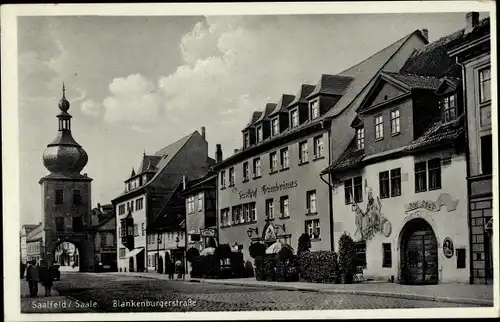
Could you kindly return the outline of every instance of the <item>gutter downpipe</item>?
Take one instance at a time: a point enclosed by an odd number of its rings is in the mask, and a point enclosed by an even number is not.
[[[473,268],[472,245],[472,239],[470,205],[470,201],[471,191],[469,178],[470,176],[470,149],[468,139],[468,110],[466,84],[466,75],[465,66],[459,62],[458,56],[455,56],[456,64],[461,67],[462,75],[462,95],[464,111],[465,133],[466,167],[467,193],[467,221],[469,236],[468,235],[469,243],[469,283],[473,284]]]
[[[330,242],[331,250],[335,252],[334,237],[334,228],[333,207],[332,192],[333,188],[331,182],[331,177],[329,173],[328,176],[328,181],[326,181],[323,177],[324,174],[320,173],[319,178],[329,187],[328,191],[329,191],[328,195],[329,201],[328,200],[329,208],[329,217],[330,223],[329,227],[330,233]],[[328,159],[330,163],[331,161],[331,127],[327,127],[328,139]],[[322,124],[322,128],[325,129],[325,125],[323,121]]]

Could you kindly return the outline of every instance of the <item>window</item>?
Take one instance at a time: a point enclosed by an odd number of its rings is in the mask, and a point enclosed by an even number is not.
[[[415,192],[420,192],[427,191],[427,164],[424,160],[423,162],[419,162],[415,163]]]
[[[134,210],[134,201],[131,201],[130,204],[130,211],[133,212]]]
[[[306,163],[308,160],[308,146],[307,141],[305,141],[299,143],[299,164]]]
[[[384,171],[379,173],[379,190],[380,198],[388,198],[389,196],[389,173],[388,171]]]
[[[289,161],[288,148],[284,148],[280,150],[281,164],[281,168],[284,169],[288,169],[289,167]]]
[[[362,189],[362,178],[363,177],[359,176],[354,178],[350,178],[344,181],[345,203],[348,204],[355,202],[362,202],[363,198]]]
[[[383,260],[382,267],[391,268],[392,266],[392,257],[391,244],[389,243],[384,243],[382,244],[383,248]]]
[[[221,188],[225,188],[226,181],[225,176],[225,171],[222,171],[220,174],[220,182]]]
[[[119,251],[120,258],[124,258],[125,256],[125,248],[123,247],[121,247]]]
[[[83,230],[83,218],[80,216],[76,217],[73,217],[72,220],[72,227],[74,232],[82,232]]]
[[[299,114],[298,109],[297,109],[290,111],[291,115],[291,127],[297,127],[299,124]]]
[[[383,126],[383,116],[381,115],[379,115],[375,117],[375,139],[382,139],[384,135]]]
[[[250,215],[250,211],[249,204],[244,204],[243,207],[243,218],[244,216],[243,221],[246,222],[250,222],[251,220]]]
[[[134,227],[134,235],[135,237],[139,236],[138,225],[139,224],[134,224],[133,229]]]
[[[121,237],[125,237],[127,232],[126,229],[126,227],[125,220],[122,220],[122,222],[120,226],[120,235]]]
[[[400,114],[399,109],[397,109],[390,112],[391,135],[392,134],[396,134],[400,132]]]
[[[356,131],[356,140],[357,148],[360,149],[364,149],[364,128],[358,128]]]
[[[323,136],[319,136],[314,138],[314,152],[315,158],[320,158],[324,156],[324,149],[323,140]]]
[[[258,126],[260,127],[257,127],[257,142],[261,142],[263,139],[263,130],[262,126]]]
[[[80,205],[82,202],[82,197],[80,191],[81,190],[73,190],[73,205]]]
[[[444,98],[441,103],[442,104],[443,118],[444,122],[448,122],[455,119],[457,111],[456,106],[456,97],[455,95],[451,95]]]
[[[233,167],[229,169],[229,186],[234,186],[235,180],[235,174],[234,167]]]
[[[121,215],[125,213],[125,205],[123,204],[119,206],[119,215]]]
[[[481,168],[482,174],[492,174],[492,157],[493,159],[492,152],[492,135],[490,134],[491,135],[482,136],[480,140],[481,156]]]
[[[248,162],[244,162],[243,165],[243,181],[245,181],[249,180],[249,166]]]
[[[145,234],[145,223],[142,223],[141,226],[141,231],[143,237]]]
[[[319,239],[320,237],[320,224],[319,219],[315,219],[313,220],[309,220],[305,221],[305,233],[307,233],[310,237],[312,240]]]
[[[355,243],[356,255],[355,262],[356,260],[356,266],[360,266],[364,268],[368,267],[367,266],[366,255],[366,241],[359,241]]]
[[[65,230],[65,226],[64,217],[56,217],[56,231],[63,231]]]
[[[232,209],[232,224],[238,224],[239,222],[239,206],[233,206]]]
[[[194,208],[195,208],[194,204],[195,200],[194,202],[194,196],[189,196],[187,199],[188,209],[188,213],[190,214],[194,212]]]
[[[202,193],[201,192],[198,196],[198,211],[202,211],[203,209],[203,204],[204,194]]]
[[[100,237],[100,243],[101,247],[106,246],[107,246],[107,238],[106,234],[101,234]]]
[[[158,238],[157,239],[158,243],[162,243],[162,235],[160,232],[157,236]]]
[[[64,195],[63,189],[56,189],[55,192],[55,204],[63,204],[64,202],[63,194]]]
[[[319,109],[319,100],[318,100],[311,102],[311,119],[315,119],[315,118],[319,117],[320,112]]]
[[[391,197],[400,196],[401,194],[401,169],[399,168],[395,168],[397,169],[392,169],[390,173],[391,177]]]
[[[257,178],[261,176],[261,162],[260,158],[257,158],[253,160],[253,166],[254,178]]]
[[[244,147],[246,148],[250,146],[250,136],[248,132],[247,131],[244,135]]]
[[[491,78],[490,67],[485,68],[480,71],[479,72],[479,85],[480,103],[483,103],[491,100]]]
[[[229,208],[226,208],[221,210],[221,226],[224,227],[229,225]]]
[[[269,219],[274,219],[274,203],[273,199],[267,199],[265,203],[266,205],[266,218]]]
[[[143,198],[140,198],[136,200],[136,210],[141,210],[143,207]]]
[[[271,154],[270,152],[270,171],[272,172],[276,172],[278,169],[278,163],[277,154],[276,152],[272,152]]]
[[[441,161],[438,157],[437,159],[433,159],[428,161],[428,166],[429,186],[429,190],[433,190],[440,189],[441,187]]]
[[[239,205],[238,208],[239,223],[245,223],[245,216],[244,209],[243,205]]]
[[[466,267],[466,250],[463,248],[459,248],[461,249],[456,249],[457,263],[457,269],[467,268]]]
[[[281,218],[288,218],[289,216],[289,200],[288,196],[282,196],[280,199],[280,213]]]
[[[274,136],[278,134],[279,134],[279,120],[276,118],[272,120],[272,135]]]
[[[307,205],[307,209],[308,213],[317,213],[316,195],[316,191],[314,190],[310,191],[309,191],[306,193],[307,197],[306,203]]]
[[[256,206],[255,202],[251,202],[250,204],[249,202],[249,210],[250,214],[251,222],[255,222],[257,221]]]
[[[152,255],[148,255],[147,258],[148,256],[148,267],[152,267],[152,260],[151,259]]]

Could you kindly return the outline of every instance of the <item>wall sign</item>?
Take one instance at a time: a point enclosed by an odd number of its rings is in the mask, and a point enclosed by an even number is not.
[[[206,229],[202,230],[202,236],[205,237],[214,237],[215,235],[215,230],[213,229]]]
[[[444,193],[438,196],[437,201],[422,200],[411,202],[405,205],[405,212],[407,212],[418,209],[423,208],[429,211],[435,212],[439,212],[444,205],[448,212],[455,211],[459,200],[454,200],[448,193]]]
[[[276,182],[275,184],[269,185],[263,185],[261,188],[262,193],[265,194],[291,189],[298,187],[298,183],[297,179],[292,181],[284,181],[281,183]],[[257,198],[258,188],[249,189],[239,192],[237,188],[233,187],[233,192],[238,194],[239,199],[252,199]]]
[[[452,240],[448,237],[447,236],[444,240],[443,245],[443,251],[446,258],[450,258],[453,256],[454,252],[454,248]]]
[[[384,221],[382,223],[382,232],[385,237],[389,237],[391,234],[392,230],[392,226],[389,220],[388,219],[384,219]]]

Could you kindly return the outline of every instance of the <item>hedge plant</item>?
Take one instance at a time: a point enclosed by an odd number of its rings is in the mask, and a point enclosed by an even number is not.
[[[326,283],[339,283],[339,275],[337,254],[332,251],[315,251],[313,252],[304,252],[299,255],[300,269],[300,280],[305,282]]]
[[[265,253],[266,249],[265,245],[259,242],[255,242],[257,243],[252,243],[249,247],[249,253],[251,257],[255,259],[256,257],[261,256],[265,256]]]

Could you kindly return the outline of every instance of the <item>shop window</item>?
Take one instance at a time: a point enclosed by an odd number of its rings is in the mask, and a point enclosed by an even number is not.
[[[391,134],[395,134],[400,133],[400,116],[399,109],[397,109],[390,112],[390,118],[391,130]]]
[[[419,162],[415,163],[415,192],[420,192],[427,191],[427,165],[426,161],[422,161],[424,162]]]
[[[64,193],[63,189],[56,189],[55,192],[55,204],[63,204],[64,200]]]
[[[481,142],[480,140],[481,148],[481,164],[482,174],[491,174],[492,172],[492,135],[488,135],[481,137]]]
[[[458,249],[456,249],[457,263],[457,269],[467,268],[466,267],[466,250],[462,248]]]
[[[356,266],[360,266],[364,268],[368,267],[367,266],[366,255],[366,241],[359,241],[355,243],[356,256],[355,258],[356,262]]]
[[[383,262],[382,266],[388,268],[392,267],[392,255],[391,244],[389,243],[384,243],[382,244],[383,248]]]
[[[441,187],[441,161],[438,157],[437,159],[433,159],[428,161],[428,166],[429,186],[429,190],[433,190],[440,189]]]

